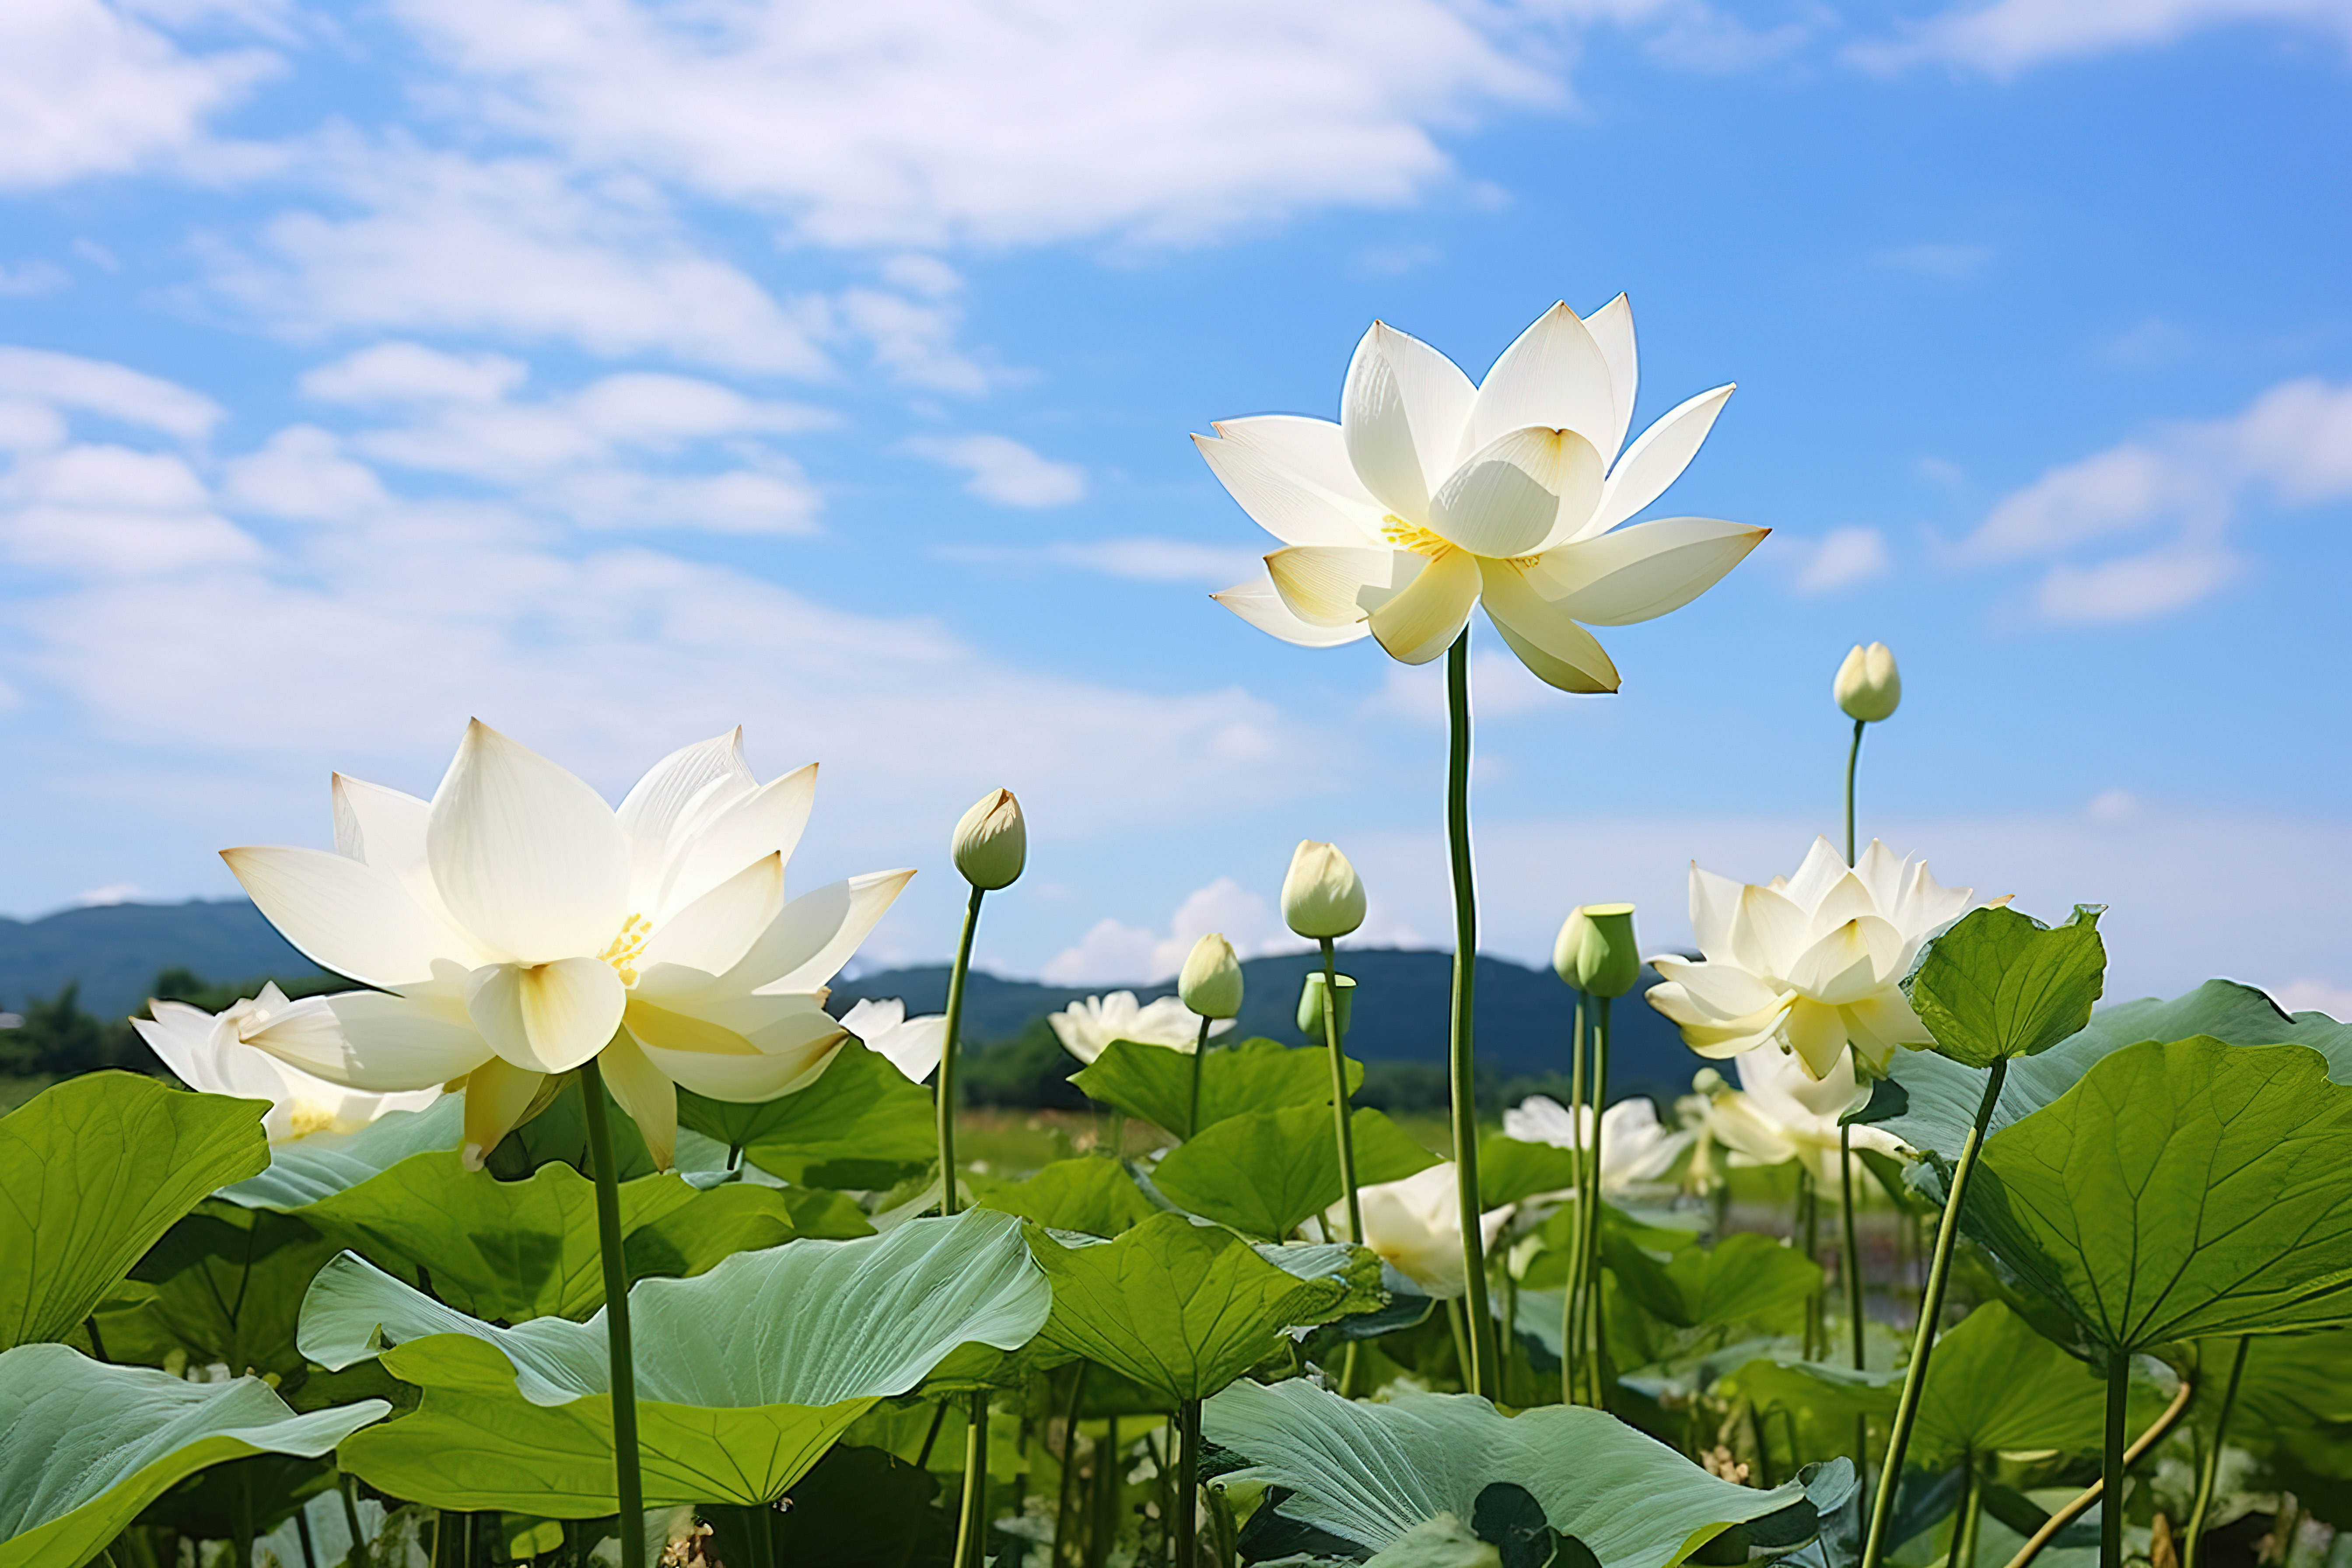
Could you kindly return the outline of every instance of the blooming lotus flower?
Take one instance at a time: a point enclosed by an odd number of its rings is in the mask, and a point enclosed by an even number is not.
[[[1650,1100],[1635,1097],[1611,1106],[1601,1115],[1601,1157],[1599,1184],[1604,1195],[1617,1195],[1654,1182],[1669,1169],[1696,1135],[1692,1131],[1663,1126]],[[1591,1107],[1580,1107],[1573,1120],[1568,1108],[1547,1096],[1532,1096],[1504,1112],[1502,1130],[1507,1138],[1562,1148],[1592,1146],[1594,1121]],[[1572,1140],[1572,1131],[1581,1133],[1580,1141]]]
[[[1658,498],[1692,458],[1733,388],[1727,384],[1682,403],[1621,453],[1635,401],[1636,361],[1630,306],[1622,295],[1586,321],[1559,303],[1521,334],[1477,386],[1435,349],[1377,321],[1360,342],[1344,384],[1339,422],[1272,415],[1221,422],[1196,443],[1219,479],[1248,514],[1286,545],[1266,557],[1268,578],[1213,595],[1252,624],[1291,643],[1324,647],[1372,635],[1394,658],[1419,665],[1445,651],[1480,601],[1508,646],[1543,681],[1572,692],[1615,691],[1621,678],[1588,626],[1634,624],[1681,607],[1713,584],[1762,539],[1767,530],[1709,519],[1676,518],[1617,528]]]
[[[1048,1024],[1066,1051],[1082,1063],[1092,1064],[1113,1041],[1123,1039],[1192,1054],[1196,1047],[1201,1019],[1176,996],[1166,996],[1140,1005],[1132,991],[1120,991],[1103,995],[1087,997],[1047,1016]],[[1209,1033],[1213,1038],[1234,1027],[1230,1019],[1212,1022]]]
[[[1677,1024],[1690,1048],[1711,1058],[1735,1058],[1768,1043],[1794,1053],[1812,1079],[1828,1079],[1849,1044],[1872,1068],[1883,1068],[1896,1046],[1922,1047],[1933,1041],[1898,986],[1927,938],[1970,906],[1972,889],[1940,888],[1923,861],[1898,860],[1874,839],[1851,870],[1824,837],[1817,839],[1796,874],[1764,886],[1738,884],[1692,866],[1690,918],[1706,962],[1692,963],[1672,953],[1650,960],[1664,980],[1645,994],[1652,1005]]]
[[[922,1083],[938,1066],[943,1052],[946,1019],[942,1014],[908,1018],[903,999],[864,1000],[854,1005],[841,1018],[841,1026],[872,1051],[885,1058],[912,1082]]]
[[[320,966],[376,988],[327,998],[339,1028],[329,1036],[260,1034],[252,1042],[317,1076],[367,1091],[397,1091],[465,1080],[465,1160],[475,1168],[536,1101],[549,1078],[597,1059],[605,1083],[665,1167],[675,1147],[675,1084],[718,1100],[758,1103],[791,1090],[821,1072],[847,1032],[824,1010],[825,986],[913,873],[902,870],[854,878],[784,900],[783,864],[801,836],[814,798],[814,764],[761,785],[743,763],[740,730],[681,750],[655,766],[615,810],[575,775],[476,721],[431,802],[339,775],[333,780],[337,852],[264,847],[225,850],[224,857],[266,917]]]
[[[353,1131],[392,1110],[423,1110],[441,1095],[438,1085],[409,1092],[383,1094],[356,1091],[303,1070],[270,1054],[268,1039],[331,1038],[338,1032],[334,1015],[323,996],[291,1001],[273,984],[265,984],[257,997],[237,1001],[216,1016],[183,1003],[150,1000],[151,1018],[131,1018],[131,1025],[168,1069],[190,1089],[202,1092],[269,1100],[263,1129],[271,1143],[289,1142],[318,1131]]]
[[[1772,1166],[1795,1159],[1824,1184],[1837,1181],[1842,1140],[1839,1119],[1862,1097],[1851,1057],[1842,1056],[1825,1077],[1815,1080],[1799,1058],[1769,1044],[1746,1052],[1732,1060],[1741,1088],[1716,1087],[1705,1098],[1703,1112],[1709,1135],[1727,1152],[1732,1165]],[[1849,1129],[1852,1147],[1894,1153],[1901,1148],[1899,1141],[1879,1128],[1864,1124]]]
[[[1361,1187],[1359,1195],[1364,1245],[1435,1299],[1463,1297],[1466,1289],[1455,1163],[1443,1161],[1402,1180]],[[1514,1210],[1509,1205],[1482,1214],[1481,1225],[1485,1244],[1490,1248]],[[1345,1204],[1335,1204],[1325,1216],[1328,1233],[1344,1235]]]

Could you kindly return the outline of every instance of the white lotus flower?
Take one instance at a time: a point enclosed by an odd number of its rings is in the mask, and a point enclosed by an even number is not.
[[[320,1078],[374,1092],[466,1080],[465,1160],[477,1167],[539,1096],[546,1079],[598,1059],[605,1083],[665,1167],[675,1145],[675,1083],[715,1099],[756,1103],[789,1091],[823,1070],[847,1033],[822,1006],[829,982],[913,873],[898,871],[852,878],[784,901],[783,864],[801,836],[814,798],[814,764],[761,785],[743,763],[740,730],[678,751],[649,771],[615,811],[575,775],[476,721],[431,802],[338,775],[334,783],[337,851],[245,847],[223,855],[264,914],[314,963],[376,989],[329,997],[339,1028],[332,1037],[259,1036],[254,1042]]]
[[[872,1051],[885,1058],[913,1083],[924,1082],[938,1066],[943,1053],[946,1022],[944,1015],[907,1017],[905,1002],[899,999],[862,999],[852,1006],[841,1018],[842,1026]]]
[[[1358,1194],[1365,1246],[1412,1280],[1434,1299],[1463,1297],[1466,1289],[1455,1163],[1443,1161],[1402,1180],[1362,1187]],[[1514,1211],[1509,1205],[1482,1214],[1483,1240],[1489,1250]],[[1325,1219],[1328,1235],[1346,1236],[1345,1202],[1332,1205]]]
[[[1047,1016],[1047,1022],[1066,1051],[1082,1063],[1092,1064],[1113,1041],[1123,1039],[1192,1054],[1197,1045],[1201,1018],[1172,995],[1139,1005],[1132,991],[1118,991],[1106,995],[1089,996]],[[1234,1027],[1232,1019],[1213,1021],[1209,1033],[1213,1039]]]
[[[1798,1058],[1769,1044],[1748,1051],[1732,1060],[1741,1088],[1718,1087],[1703,1100],[1706,1131],[1727,1152],[1732,1165],[1772,1166],[1795,1159],[1824,1184],[1837,1182],[1840,1150],[1839,1120],[1861,1097],[1851,1057],[1842,1055],[1826,1077],[1815,1080]],[[1901,1147],[1898,1140],[1876,1126],[1858,1125],[1851,1129],[1851,1147],[1895,1154]]]
[[[1654,501],[1691,460],[1733,388],[1719,386],[1675,407],[1621,453],[1635,401],[1636,360],[1630,307],[1622,295],[1586,321],[1557,304],[1506,351],[1479,386],[1431,346],[1376,321],[1359,343],[1344,385],[1339,422],[1271,415],[1221,422],[1196,444],[1235,500],[1286,547],[1267,556],[1268,578],[1213,595],[1253,625],[1295,644],[1328,647],[1370,635],[1396,659],[1419,665],[1445,651],[1480,601],[1508,646],[1544,681],[1571,692],[1615,691],[1620,676],[1587,626],[1621,626],[1656,617],[1690,602],[1738,563],[1769,531],[1710,519],[1677,518],[1616,527]]]
[[[1645,1098],[1633,1098],[1612,1105],[1601,1115],[1601,1157],[1599,1184],[1604,1195],[1621,1194],[1654,1183],[1669,1169],[1696,1135],[1687,1130],[1667,1128],[1659,1121],[1654,1104]],[[1521,1142],[1569,1148],[1576,1146],[1571,1131],[1581,1132],[1580,1146],[1589,1151],[1592,1144],[1594,1121],[1591,1106],[1580,1107],[1573,1120],[1568,1108],[1547,1096],[1532,1096],[1503,1113],[1502,1131],[1506,1136]]]
[[[273,984],[266,984],[257,997],[236,1001],[217,1016],[181,1002],[150,1000],[151,1018],[131,1018],[131,1025],[172,1074],[194,1091],[269,1100],[263,1129],[271,1143],[289,1142],[318,1131],[353,1131],[392,1110],[423,1110],[441,1095],[438,1085],[409,1092],[383,1094],[357,1091],[304,1071],[271,1054],[266,1040],[332,1037],[338,1031],[335,1017],[324,996],[291,1001]]]
[[[1715,1059],[1738,1056],[1769,1043],[1794,1053],[1815,1080],[1829,1077],[1849,1043],[1868,1067],[1882,1069],[1897,1046],[1918,1047],[1933,1042],[1899,987],[1927,938],[1970,906],[1973,890],[1936,885],[1924,861],[1898,860],[1874,839],[1851,870],[1825,837],[1820,837],[1793,878],[1745,886],[1692,867],[1690,904],[1692,924],[1706,962],[1692,963],[1672,953],[1650,960],[1664,980],[1645,994],[1652,1005],[1677,1024],[1691,1049]]]

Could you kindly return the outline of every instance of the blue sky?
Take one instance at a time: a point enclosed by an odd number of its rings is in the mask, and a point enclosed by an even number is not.
[[[1762,880],[1834,826],[1843,726],[1826,688],[1849,644],[1883,637],[1903,661],[1906,705],[1868,745],[1864,831],[2038,913],[2108,901],[2115,992],[2173,991],[2224,972],[2342,1015],[2352,1004],[2352,849],[2343,578],[2352,563],[2352,4],[2334,0],[2020,0],[1891,7],[1613,0],[774,5],[508,0],[19,0],[0,20],[0,907],[25,916],[90,900],[227,895],[222,845],[327,842],[330,769],[427,794],[476,713],[617,794],[659,754],[740,721],[763,774],[818,758],[824,779],[796,881],[907,864],[926,871],[868,946],[869,963],[940,958],[961,900],[943,850],[961,805],[1002,782],[1030,808],[1031,874],[991,908],[982,962],[1083,984],[1164,975],[1201,929],[1276,944],[1272,896],[1297,837],[1336,838],[1365,869],[1376,941],[1446,939],[1439,687],[1365,644],[1318,653],[1273,642],[1206,600],[1274,546],[1220,490],[1184,437],[1244,412],[1333,414],[1353,342],[1376,315],[1441,347],[1475,374],[1554,299],[1587,311],[1629,290],[1643,353],[1637,426],[1723,380],[1741,386],[1698,458],[1657,509],[1767,524],[1774,537],[1689,609],[1602,635],[1626,681],[1606,700],[1538,688],[1475,622],[1479,853],[1490,949],[1533,960],[1572,903],[1631,896],[1654,943],[1684,942],[1686,864]]]

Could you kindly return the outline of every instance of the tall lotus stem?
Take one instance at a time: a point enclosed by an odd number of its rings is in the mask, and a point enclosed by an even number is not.
[[[620,1550],[623,1568],[645,1568],[644,1508],[625,1247],[620,1214],[617,1171],[601,1070],[593,1057],[579,1070],[595,1194],[604,1288]]]
[[[1204,1058],[1209,1048],[1209,1037],[1213,1020],[1204,1016],[1201,1021],[1192,1065],[1187,1136],[1197,1136],[1200,1131],[1200,1115]]]
[[[1450,647],[1447,658],[1449,733],[1447,825],[1455,916],[1449,1059],[1452,1131],[1464,1254],[1470,1359],[1465,1381],[1470,1392],[1495,1397],[1493,1338],[1484,1254],[1477,1161],[1473,1026],[1476,924],[1468,816],[1470,743],[1467,626]]]
[[[2106,1400],[2102,1475],[2103,1488],[2100,1553],[2101,1568],[2122,1568],[2122,1531],[2124,1510],[2123,1477],[2126,1463],[2125,1453],[2126,1423],[2131,1357],[2119,1349],[2111,1352],[2106,1372]]]
[[[1855,864],[1857,854],[1856,811],[1856,780],[1858,761],[1867,721],[1856,719],[1846,765],[1844,788],[1846,862],[1850,866]]]
[[[1591,1404],[1597,1408],[1606,1406],[1605,1356],[1603,1307],[1601,1298],[1601,1228],[1603,1202],[1601,1194],[1601,1173],[1603,1157],[1602,1110],[1606,1104],[1608,1060],[1611,1039],[1611,996],[1594,996],[1591,1039],[1592,1100],[1595,1110],[1591,1156],[1583,1173],[1588,1193],[1580,1216],[1584,1232],[1581,1251],[1583,1273],[1582,1304],[1586,1349],[1586,1380]]]
[[[989,1470],[988,1434],[991,1395],[984,1391],[971,1394],[966,1438],[965,1468],[957,1542],[953,1562],[956,1568],[980,1568],[983,1562],[988,1514],[987,1502]]]
[[[2182,1545],[2181,1568],[2199,1568],[2204,1528],[2216,1490],[2228,1428],[2252,1341],[2250,1336],[2241,1336],[2238,1342],[2217,1414],[2214,1431],[2201,1467],[2199,1487]]]
[[[1864,1282],[1861,1272],[1852,1164],[1850,1125],[1840,1123],[1840,1188],[1843,1244],[1841,1268],[1845,1288],[1851,1332],[1851,1364],[1856,1372],[1866,1371],[1864,1324]],[[1867,1464],[1868,1415],[1858,1413],[1855,1418],[1855,1459],[1858,1469]]]
[[[1563,1293],[1562,1352],[1562,1403],[1572,1404],[1579,1402],[1581,1363],[1579,1340],[1582,1283],[1583,1231],[1582,1224],[1588,1180],[1583,1161],[1583,1122],[1585,1100],[1585,1042],[1587,994],[1577,992],[1571,1024],[1570,1127],[1571,1170],[1575,1173],[1570,1212],[1568,1284]]]
[[[1977,1164],[1985,1135],[2005,1079],[2008,1058],[2000,1056],[1992,1063],[1983,1098],[1957,1163],[1938,1227],[1909,1363],[1889,1436],[1878,1489],[1873,1502],[1862,1568],[1880,1568],[1891,1543],[1887,1539],[1896,1488],[1923,1390],[1948,1279],[1950,1260],[1969,1180]],[[2117,1428],[2114,1443],[2120,1461],[2121,1436]]]
[[[945,1016],[944,1037],[937,1085],[937,1135],[942,1185],[940,1214],[951,1217],[960,1209],[955,1163],[956,1118],[959,1106],[958,1066],[960,1028],[967,976],[984,889],[975,885],[971,889],[962,926],[956,958],[950,974]]]
[[[1340,1003],[1333,939],[1321,938],[1324,987],[1321,1001],[1322,1026],[1331,1070],[1336,1142],[1350,1244],[1362,1245],[1363,1231],[1352,1142],[1351,1106],[1339,1027]]]
[[[1178,1473],[1178,1498],[1174,1512],[1173,1563],[1180,1568],[1197,1568],[1197,1518],[1199,1504],[1199,1473],[1202,1436],[1202,1407],[1199,1399],[1186,1399],[1181,1404]]]

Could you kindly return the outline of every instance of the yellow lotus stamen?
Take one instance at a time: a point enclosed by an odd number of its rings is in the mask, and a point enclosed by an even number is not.
[[[599,957],[614,968],[625,985],[634,985],[639,977],[635,964],[648,941],[652,929],[650,921],[639,914],[633,913],[626,918],[619,932]]]
[[[1431,531],[1408,522],[1393,514],[1382,518],[1382,536],[1398,548],[1413,552],[1433,560],[1441,558],[1456,548]]]

